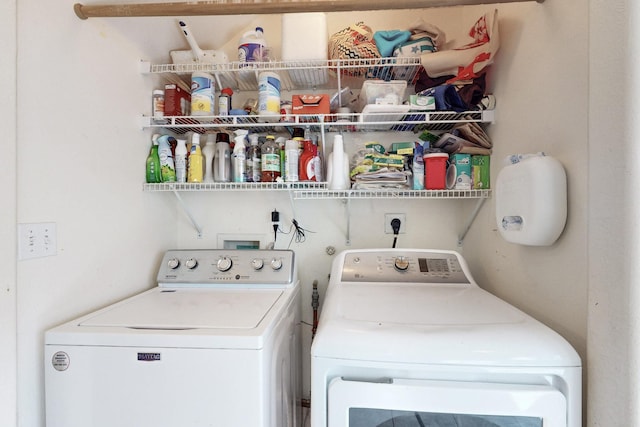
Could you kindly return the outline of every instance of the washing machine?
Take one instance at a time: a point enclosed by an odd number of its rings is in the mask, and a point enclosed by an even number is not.
[[[406,249],[347,250],[335,258],[311,353],[311,427],[453,427],[581,427],[581,360],[569,343],[558,334],[538,321],[479,287],[472,277],[463,257],[454,251]]]
[[[47,427],[201,427],[220,426],[297,427],[299,423],[299,394],[300,388],[299,339],[300,306],[298,281],[294,253],[286,250],[169,250],[164,256],[157,277],[157,287],[46,331],[44,358]]]

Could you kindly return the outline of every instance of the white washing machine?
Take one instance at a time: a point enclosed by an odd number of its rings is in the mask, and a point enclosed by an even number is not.
[[[384,427],[393,426],[416,427],[581,427],[581,361],[575,350],[558,334],[519,310],[478,287],[474,281],[463,258],[457,252],[426,250],[346,250],[334,260],[331,276],[311,352],[311,427]]]
[[[276,250],[171,250],[166,253],[159,270],[157,287],[47,331],[45,335],[45,361],[46,425],[52,427],[202,427],[218,426],[297,427],[299,423],[299,287],[293,251]]]

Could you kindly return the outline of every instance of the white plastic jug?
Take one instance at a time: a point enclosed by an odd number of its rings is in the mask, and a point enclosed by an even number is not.
[[[349,167],[348,157],[344,150],[343,138],[342,135],[335,135],[333,146],[333,150],[329,157],[327,165],[327,176],[328,186],[330,190],[345,190],[350,188]]]
[[[254,31],[249,31],[244,33],[240,40],[238,50],[238,58],[239,62],[261,62],[267,60],[267,44],[264,35],[263,29],[260,27],[256,27]]]

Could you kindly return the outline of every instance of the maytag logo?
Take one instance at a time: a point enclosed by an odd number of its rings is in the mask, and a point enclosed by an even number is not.
[[[159,353],[137,353],[137,360],[140,361],[160,361],[161,359],[161,354]]]

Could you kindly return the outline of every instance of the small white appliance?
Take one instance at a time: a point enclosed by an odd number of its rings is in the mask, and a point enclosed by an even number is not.
[[[280,250],[170,250],[164,256],[157,278],[157,287],[45,332],[45,360],[46,427],[193,427],[226,426],[293,427],[298,425],[300,377],[299,350],[299,287],[293,251]]]
[[[581,362],[577,353],[559,334],[517,309],[482,289],[475,283],[463,258],[457,252],[413,249],[347,250],[336,257],[311,352],[311,427],[382,427],[402,425],[408,427],[444,427],[455,426],[484,427],[581,427]]]

